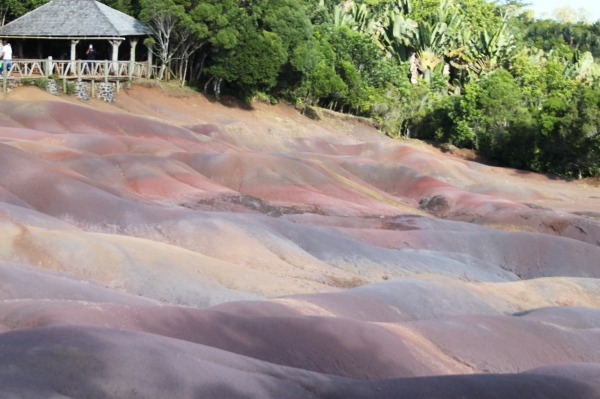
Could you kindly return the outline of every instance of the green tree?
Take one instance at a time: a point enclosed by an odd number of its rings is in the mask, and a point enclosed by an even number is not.
[[[50,0],[0,0],[1,26],[3,26],[7,23],[14,19],[19,17],[36,8],[48,2]]]
[[[213,51],[221,49],[225,50],[232,49],[236,44],[240,33],[238,29],[238,22],[243,15],[243,11],[235,0],[203,0],[196,3],[192,3],[190,9],[185,18],[181,20],[177,28],[179,38],[183,43],[180,48],[180,80],[184,84],[190,58],[197,52],[202,49],[203,53],[196,68],[196,74],[191,80],[196,83],[202,74],[206,57]]]
[[[527,119],[529,115],[525,105],[523,95],[519,86],[510,73],[504,70],[499,70],[480,82],[481,90],[477,99],[477,105],[482,114],[481,127],[477,126],[475,131],[480,131],[478,145],[489,155],[499,159],[504,158],[503,152],[506,147],[507,141],[512,129],[523,119]]]
[[[208,68],[208,72],[216,78],[236,85],[241,90],[247,94],[251,94],[256,91],[268,91],[276,85],[281,67],[289,58],[282,40],[276,33],[265,31],[258,31],[246,17],[246,22],[240,31],[241,33],[236,45],[230,50],[224,49],[213,54],[213,64]]]
[[[426,115],[426,109],[431,99],[430,91],[426,84],[423,83],[419,85],[412,85],[408,84],[400,87],[388,84],[384,93],[384,98],[385,102],[382,104],[376,104],[375,111],[379,114],[382,121],[385,132],[392,137],[398,137],[403,136],[407,139],[411,137],[411,128],[415,134],[415,127],[419,126],[422,120]]]
[[[135,0],[100,0],[100,2],[105,4],[112,8],[116,9],[124,13],[136,16],[139,14],[140,9],[139,1]]]
[[[348,87],[347,86],[332,66],[328,65],[324,62],[320,62],[310,76],[308,84],[309,86],[305,100],[313,99],[317,104],[321,98],[332,98],[339,99],[346,95],[348,91]]]
[[[592,176],[600,173],[600,92],[597,88],[587,87],[579,83],[566,102],[562,97],[550,96],[546,102],[543,111],[540,116],[541,122],[541,130],[536,159],[532,167],[538,171],[558,173],[565,176],[576,177]]]
[[[153,45],[155,55],[161,60],[161,66],[159,74],[159,80],[163,80],[165,71],[167,67],[175,57],[184,41],[176,41],[176,32],[177,28],[182,21],[188,18],[185,7],[190,5],[189,0],[141,0],[140,4],[142,9],[140,15],[142,21],[148,23],[153,33],[153,37],[147,40],[147,44]]]

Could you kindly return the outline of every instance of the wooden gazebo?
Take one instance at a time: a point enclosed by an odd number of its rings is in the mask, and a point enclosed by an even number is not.
[[[152,61],[152,50],[148,48],[146,62],[136,62],[136,48],[140,39],[148,36],[152,33],[149,27],[138,20],[94,0],[51,0],[51,1],[0,28],[0,37],[8,40],[18,47],[9,72],[9,78],[18,78],[56,75],[63,79],[101,79],[108,80],[131,79],[135,77],[151,78],[156,73]],[[109,44],[109,51],[105,51],[105,60],[97,60],[92,62],[85,60],[85,50],[81,50],[78,58],[78,45],[81,41],[86,49],[88,43]],[[129,59],[124,60],[119,58],[119,47],[127,40],[130,46]],[[24,58],[24,49],[37,41],[37,57]],[[56,54],[56,48],[66,41],[70,46],[70,56],[66,56],[65,46],[62,44],[62,53]]]

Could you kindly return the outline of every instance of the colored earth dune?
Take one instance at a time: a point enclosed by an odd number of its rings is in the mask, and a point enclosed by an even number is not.
[[[66,98],[45,97],[33,88],[18,89],[0,104],[0,398],[323,398],[515,398],[600,398],[600,188],[578,182],[493,167],[458,158],[422,143],[391,140],[359,121],[333,116],[316,123],[289,106],[256,104],[250,109],[212,103],[200,96],[174,97],[155,89],[137,87],[121,95],[116,107],[94,102],[84,107]]]

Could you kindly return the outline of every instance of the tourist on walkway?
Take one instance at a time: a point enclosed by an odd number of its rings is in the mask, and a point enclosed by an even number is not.
[[[3,43],[2,51],[0,55],[3,61],[0,65],[0,73],[4,72],[3,71],[4,66],[6,63],[7,68],[7,72],[11,70],[12,65],[11,60],[12,62],[12,48],[10,44],[6,39]]]

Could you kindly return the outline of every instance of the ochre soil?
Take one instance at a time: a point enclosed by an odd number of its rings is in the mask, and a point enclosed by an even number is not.
[[[135,87],[121,92],[113,106],[96,100],[84,104],[69,96],[54,97],[34,87],[14,89],[0,105],[0,398],[458,398],[600,398],[600,188],[597,179],[574,181],[474,162],[477,154],[462,150],[450,152],[418,140],[392,140],[357,120],[332,114],[317,122],[302,115],[292,105],[246,104],[226,98],[219,103],[188,90]]]

